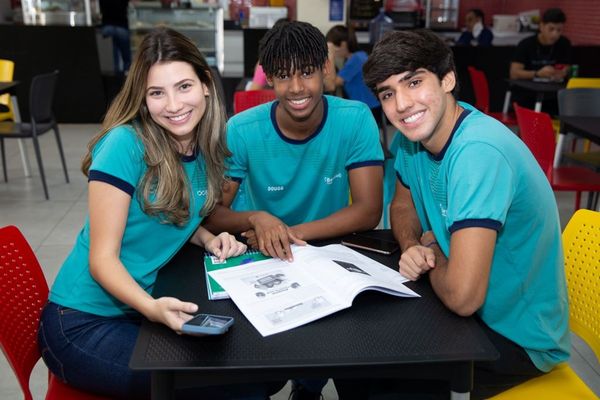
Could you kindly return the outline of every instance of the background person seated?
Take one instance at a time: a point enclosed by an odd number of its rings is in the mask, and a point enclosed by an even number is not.
[[[353,30],[341,25],[336,25],[329,30],[326,37],[328,47],[329,59],[332,65],[330,73],[325,82],[325,90],[329,92],[334,92],[336,87],[343,87],[346,97],[352,100],[360,101],[366,104],[370,109],[379,127],[382,128],[382,110],[379,102],[371,91],[365,84],[363,80],[362,68],[368,57],[365,51],[359,50],[356,36]],[[345,60],[343,66],[336,75],[334,67],[336,58]]]
[[[478,9],[470,9],[465,16],[465,29],[456,42],[456,45],[471,46],[477,46],[486,47],[491,46],[494,36],[491,30],[484,25],[484,14],[482,10]]]

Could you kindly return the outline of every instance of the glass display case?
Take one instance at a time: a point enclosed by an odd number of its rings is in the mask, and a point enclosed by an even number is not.
[[[81,26],[91,26],[100,20],[98,0],[21,0],[21,9],[15,12],[15,21],[22,22],[26,25],[58,25]]]
[[[459,13],[460,0],[426,0],[426,8],[425,27],[432,29],[458,29]]]
[[[194,41],[211,66],[216,67],[222,74],[224,65],[223,48],[224,37],[223,28],[223,9],[217,5],[209,4],[197,4],[193,7],[187,8],[168,8],[161,6],[161,2],[136,2],[133,7],[130,7],[129,22],[132,40],[132,49],[134,53],[144,34],[154,27],[162,25],[167,26],[184,34]]]

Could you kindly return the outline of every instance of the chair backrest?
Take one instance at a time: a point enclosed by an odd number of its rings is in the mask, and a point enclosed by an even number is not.
[[[40,357],[37,339],[37,331],[42,309],[48,298],[48,287],[41,268],[33,251],[20,231],[14,226],[7,226],[0,229],[0,345],[18,379],[26,399],[32,399],[29,387],[29,380],[31,372]]]
[[[600,88],[576,88],[572,89],[560,89],[557,95],[558,99],[559,114],[563,116],[600,116]]]
[[[513,103],[516,115],[521,138],[537,160],[549,180],[552,181],[553,164],[555,147],[555,136],[550,116],[546,113],[534,111],[520,106],[516,103]]]
[[[53,114],[52,109],[55,92],[59,71],[57,70],[50,73],[42,74],[34,76],[31,83],[29,103],[32,122],[38,123],[43,122],[48,122],[53,120]]]
[[[600,254],[598,250],[600,246],[600,212],[583,209],[579,209],[571,218],[562,235],[565,263],[565,269],[569,295],[570,309],[570,327],[578,335],[591,347],[600,362],[600,322],[598,305],[600,305]]]
[[[588,78],[578,77],[574,77],[569,79],[567,83],[567,89],[576,88],[600,88],[600,78]]]
[[[468,71],[470,76],[473,89],[475,96],[475,107],[481,111],[485,113],[489,113],[489,88],[488,84],[487,79],[483,71],[477,69],[471,66],[468,66]]]
[[[0,81],[8,82],[13,80],[14,72],[14,62],[10,60],[0,59]],[[0,95],[0,104],[8,107],[9,111],[7,112],[0,113],[0,121],[10,119],[14,119],[14,113],[13,115],[12,105],[9,94]]]
[[[276,98],[274,90],[253,90],[251,91],[238,91],[234,93],[234,115],[245,110],[253,107],[270,101]]]

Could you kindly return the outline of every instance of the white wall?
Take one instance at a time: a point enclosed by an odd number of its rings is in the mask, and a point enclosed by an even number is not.
[[[333,25],[343,24],[346,19],[347,7],[347,0],[344,0],[344,4],[343,6],[344,12],[343,21],[329,21],[329,0],[297,0],[297,20],[310,23],[320,29],[325,34]]]

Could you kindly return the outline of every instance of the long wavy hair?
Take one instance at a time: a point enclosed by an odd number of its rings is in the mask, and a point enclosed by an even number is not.
[[[160,27],[147,34],[141,42],[123,87],[111,104],[103,121],[102,130],[88,143],[88,151],[82,162],[82,171],[87,177],[92,160],[91,154],[94,147],[111,129],[124,124],[131,124],[144,144],[144,160],[147,165],[147,169],[137,188],[137,194],[146,214],[159,217],[163,222],[184,225],[190,218],[190,184],[181,163],[176,143],[169,133],[151,118],[145,100],[148,72],[155,63],[178,61],[188,63],[193,67],[201,82],[205,84],[209,91],[205,112],[195,131],[193,142],[194,152],[202,155],[205,159],[207,180],[207,197],[200,215],[208,215],[219,201],[224,180],[225,158],[231,154],[226,146],[225,131],[226,114],[210,68],[195,44],[185,36],[172,29]]]

